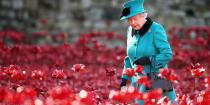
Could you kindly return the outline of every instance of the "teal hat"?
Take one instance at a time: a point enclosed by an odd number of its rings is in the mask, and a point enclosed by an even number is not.
[[[126,2],[123,4],[124,10],[123,8],[122,14],[120,18],[120,20],[124,20],[136,15],[141,13],[145,12],[143,4],[144,2],[144,0],[130,0]]]

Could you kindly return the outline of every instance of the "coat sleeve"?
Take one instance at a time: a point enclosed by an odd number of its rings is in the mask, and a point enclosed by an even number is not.
[[[151,64],[152,62],[152,67],[155,69],[159,69],[165,67],[172,58],[172,50],[168,41],[167,35],[163,27],[163,26],[158,24],[157,29],[155,30],[153,35],[154,45],[157,50],[158,53],[155,55],[151,57],[150,58]]]
[[[126,56],[124,59],[124,65],[123,69],[122,78],[127,79],[125,80],[130,80],[130,76],[129,78],[128,76],[124,74],[126,69],[128,68],[132,68],[132,67],[129,56]],[[129,38],[128,35],[130,35],[132,31],[131,32],[132,28],[129,26],[127,30],[127,38]]]

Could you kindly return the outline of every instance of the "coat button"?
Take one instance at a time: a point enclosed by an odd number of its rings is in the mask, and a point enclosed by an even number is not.
[[[148,32],[150,33],[151,32],[150,28]]]
[[[136,44],[135,42],[134,46],[138,45]]]

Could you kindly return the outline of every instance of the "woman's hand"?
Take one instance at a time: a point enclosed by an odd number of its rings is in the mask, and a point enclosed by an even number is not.
[[[122,78],[120,86],[120,90],[123,86],[127,86],[126,85],[127,80],[123,78]]]
[[[133,62],[133,64],[140,65],[144,65],[142,66],[146,65],[150,65],[151,63],[150,59],[148,58],[150,57],[142,57]]]

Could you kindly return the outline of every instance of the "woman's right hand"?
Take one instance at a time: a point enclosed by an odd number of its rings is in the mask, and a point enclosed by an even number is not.
[[[123,78],[122,78],[120,86],[120,90],[123,86],[127,86],[126,85],[127,80]]]

